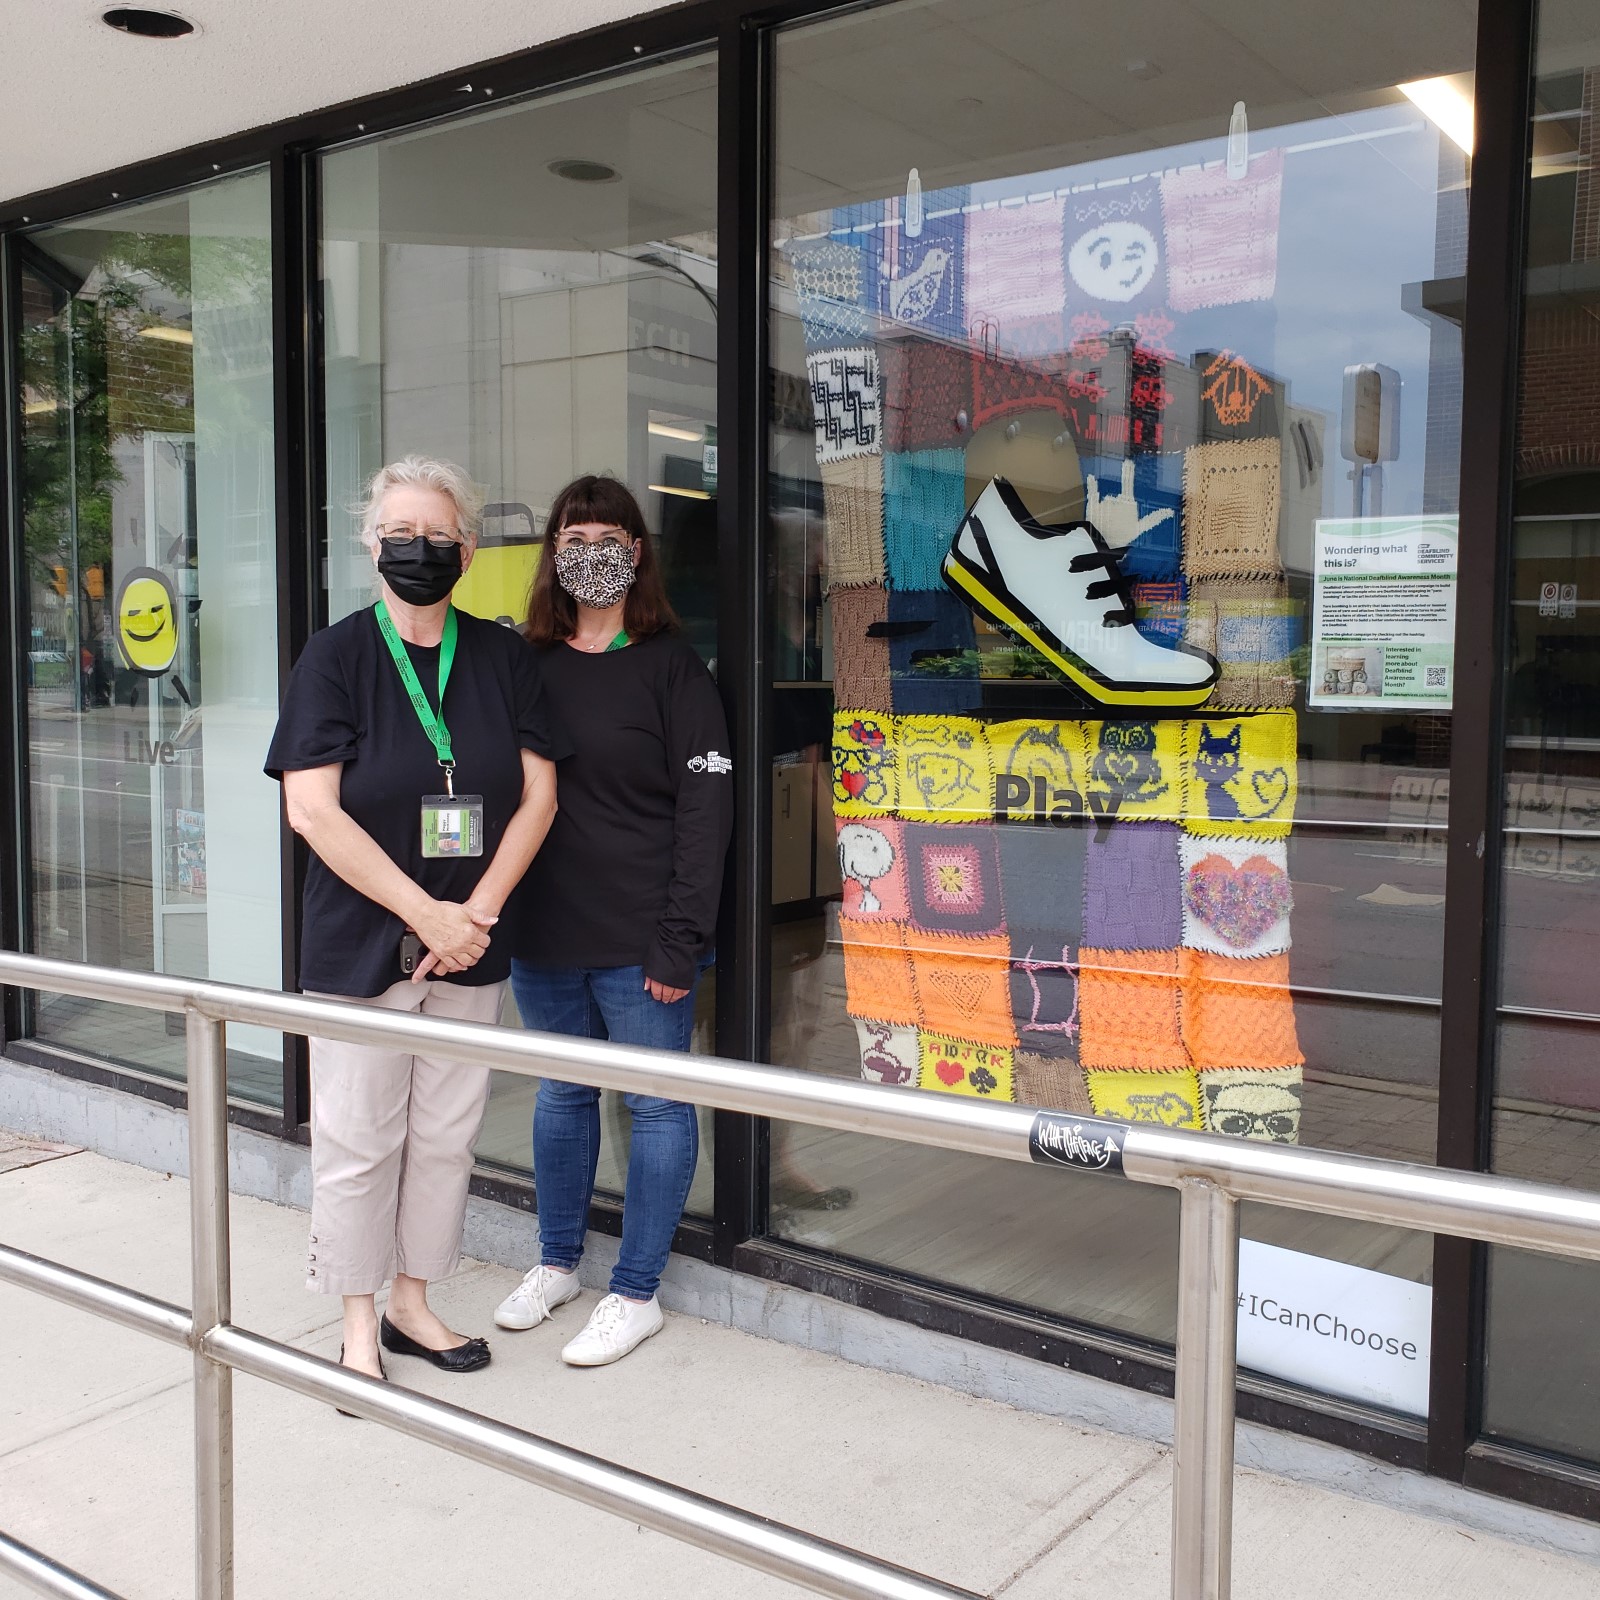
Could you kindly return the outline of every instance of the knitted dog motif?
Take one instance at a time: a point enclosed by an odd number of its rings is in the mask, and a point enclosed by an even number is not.
[[[1100,727],[1097,750],[1091,762],[1091,775],[1096,782],[1127,800],[1153,800],[1166,792],[1168,786],[1157,758],[1156,732],[1152,723],[1106,721]]]
[[[1276,768],[1270,773],[1254,773],[1250,783],[1262,807],[1259,811],[1244,811],[1228,786],[1240,778],[1242,727],[1236,724],[1226,735],[1214,734],[1209,724],[1203,724],[1200,731],[1199,744],[1194,760],[1195,771],[1205,784],[1208,814],[1212,820],[1258,820],[1272,815],[1282,803],[1288,788],[1288,779],[1282,768]]]

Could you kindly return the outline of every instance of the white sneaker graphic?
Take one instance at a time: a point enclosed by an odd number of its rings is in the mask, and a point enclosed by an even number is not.
[[[1190,645],[1166,647],[1146,638],[1136,629],[1131,589],[1114,552],[1087,521],[1048,527],[1032,517],[1008,481],[997,477],[985,488],[956,531],[942,566],[943,581],[971,608],[1033,646],[1080,691],[1094,701],[1115,706],[1195,706],[1207,699],[1220,673],[1215,659]]]
[[[589,1367],[604,1365],[621,1359],[663,1327],[664,1319],[656,1297],[641,1303],[608,1293],[597,1305],[584,1329],[562,1349],[562,1360],[569,1365]]]
[[[551,1317],[555,1308],[575,1298],[581,1292],[577,1273],[563,1273],[540,1264],[526,1274],[520,1284],[496,1308],[493,1319],[497,1326],[510,1330],[527,1330]]]

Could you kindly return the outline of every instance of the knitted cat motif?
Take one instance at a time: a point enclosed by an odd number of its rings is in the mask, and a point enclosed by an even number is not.
[[[1207,811],[1211,820],[1258,820],[1269,817],[1280,808],[1288,792],[1288,776],[1281,767],[1251,774],[1250,786],[1261,805],[1261,810],[1244,811],[1228,786],[1241,778],[1242,725],[1236,724],[1225,734],[1215,734],[1209,724],[1202,724],[1194,764],[1194,770],[1206,786]]]
[[[1091,762],[1090,774],[1095,783],[1129,801],[1151,801],[1166,792],[1167,786],[1157,754],[1157,736],[1153,723],[1108,721],[1100,725],[1097,750]]]

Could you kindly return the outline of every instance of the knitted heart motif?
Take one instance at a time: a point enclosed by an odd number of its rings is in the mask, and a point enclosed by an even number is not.
[[[964,1017],[973,1014],[982,1003],[989,983],[988,977],[981,973],[936,971],[929,975],[933,985]]]
[[[843,767],[840,772],[840,782],[850,799],[859,798],[865,787],[867,776],[865,772]]]
[[[961,1082],[965,1076],[965,1070],[959,1063],[947,1058],[941,1058],[935,1063],[934,1072],[944,1084],[952,1087]]]
[[[1237,867],[1221,855],[1207,855],[1188,870],[1185,898],[1192,913],[1230,945],[1240,949],[1251,945],[1289,913],[1292,907],[1292,888],[1285,872],[1266,856],[1251,856]]]

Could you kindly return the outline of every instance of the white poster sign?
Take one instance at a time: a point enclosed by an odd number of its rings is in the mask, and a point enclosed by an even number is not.
[[[1427,1416],[1431,1326],[1431,1288],[1409,1280],[1249,1240],[1240,1243],[1238,1365],[1318,1391],[1419,1416]]]
[[[1399,709],[1450,710],[1452,698],[1458,532],[1454,515],[1317,520],[1314,556],[1314,609],[1308,704],[1328,708],[1375,710]]]

